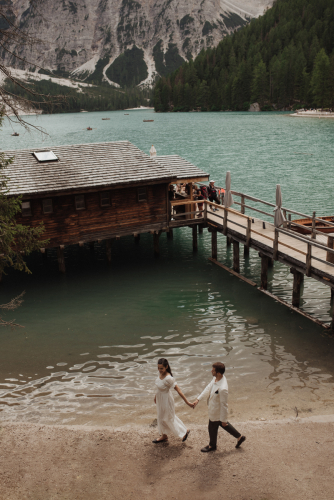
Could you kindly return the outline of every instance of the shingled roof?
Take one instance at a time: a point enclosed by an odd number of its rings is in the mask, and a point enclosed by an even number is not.
[[[155,160],[161,165],[167,168],[171,172],[174,179],[177,180],[184,180],[188,179],[190,182],[192,179],[200,180],[198,179],[208,180],[209,174],[204,172],[194,165],[188,161],[181,157],[177,155],[164,155],[155,157]]]
[[[208,177],[204,172],[182,158],[175,155],[171,157],[165,156],[152,159],[145,153],[128,141],[61,146],[49,148],[57,155],[58,161],[40,162],[36,159],[33,153],[47,149],[32,149],[5,151],[5,158],[14,157],[14,162],[5,169],[5,173],[9,180],[8,184],[9,194],[16,195],[20,194],[24,195],[67,191],[110,186],[124,186],[136,183],[141,184],[155,182],[159,183],[172,181],[179,178]],[[170,157],[174,161],[168,161]]]

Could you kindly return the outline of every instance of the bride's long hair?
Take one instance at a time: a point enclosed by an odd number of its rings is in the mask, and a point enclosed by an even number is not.
[[[172,376],[173,376],[170,365],[169,364],[168,360],[164,358],[160,358],[158,361],[158,365],[160,364],[164,366],[169,374]]]

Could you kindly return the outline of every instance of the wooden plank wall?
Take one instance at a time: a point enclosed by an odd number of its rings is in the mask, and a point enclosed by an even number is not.
[[[137,187],[110,190],[111,206],[101,208],[100,203],[100,192],[80,192],[76,194],[85,194],[86,210],[75,210],[75,195],[53,196],[53,214],[43,214],[42,199],[51,197],[45,195],[41,198],[31,199],[32,216],[28,217],[17,216],[18,222],[26,225],[37,226],[42,220],[45,230],[41,239],[51,239],[47,247],[72,244],[82,241],[86,242],[111,237],[125,231],[131,233],[131,229],[138,229],[142,227],[167,222],[167,205],[166,198],[167,184],[147,185],[147,201],[138,202]]]

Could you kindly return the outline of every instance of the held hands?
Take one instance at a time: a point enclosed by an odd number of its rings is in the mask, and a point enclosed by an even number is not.
[[[192,406],[194,410],[195,408],[199,402],[199,401],[197,398],[194,403],[193,402]]]
[[[193,407],[193,403],[191,403],[186,399],[185,401],[187,405],[191,407],[192,409]]]

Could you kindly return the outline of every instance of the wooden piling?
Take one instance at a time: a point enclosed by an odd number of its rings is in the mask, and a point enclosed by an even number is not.
[[[290,268],[290,272],[292,273],[294,277],[293,282],[292,303],[292,304],[295,308],[300,306],[300,294],[301,286],[304,280],[304,275],[298,271],[294,268]]]
[[[233,270],[238,273],[240,273],[240,266],[239,249],[239,242],[235,240],[233,240]]]
[[[173,239],[173,229],[171,228],[169,228],[169,231],[167,233],[167,239]]]
[[[111,264],[111,247],[113,240],[109,239],[107,239],[106,242],[106,255],[108,263],[109,264]]]
[[[192,233],[193,247],[193,251],[197,251],[198,247],[197,232],[197,225],[194,225],[192,228]]]
[[[227,247],[231,246],[232,240],[232,238],[228,236],[227,235],[226,242]]]
[[[315,227],[316,223],[315,219],[316,215],[316,213],[314,210],[312,217],[312,230],[311,239],[316,239]]]
[[[310,243],[308,243],[307,246],[306,264],[306,276],[310,277],[311,275],[311,255],[312,247]]]
[[[261,259],[261,283],[260,287],[265,290],[267,290],[268,278],[268,257],[265,255],[261,253],[259,253],[259,255]]]
[[[246,245],[244,245],[244,257],[248,257],[249,255],[249,247]]]
[[[212,228],[211,234],[212,252],[212,259],[218,260],[217,259],[217,230],[214,228]]]
[[[159,231],[155,231],[153,235],[154,249],[154,254],[155,256],[159,256],[160,255],[159,240],[161,234],[161,230]]]
[[[59,270],[61,273],[65,273],[66,271],[65,265],[64,250],[64,246],[62,245],[58,247],[57,248],[57,254],[58,260]]]
[[[328,236],[328,241],[327,245],[329,249],[334,249],[334,237],[330,236]],[[333,263],[334,263],[334,254],[329,252],[326,252],[326,261]]]
[[[202,234],[203,232],[203,226],[201,225],[198,226],[199,232],[199,234]]]
[[[140,239],[140,234],[138,233],[134,233],[134,239],[135,243],[139,243]]]

